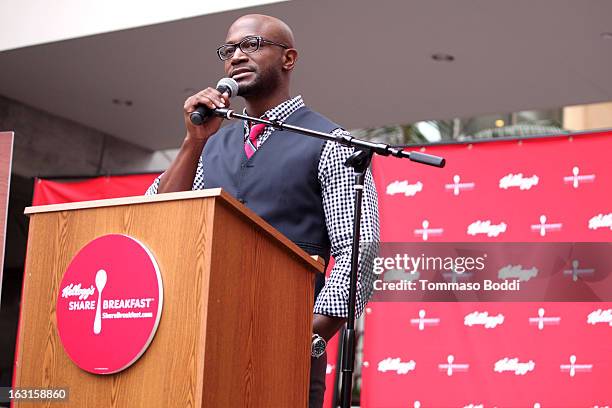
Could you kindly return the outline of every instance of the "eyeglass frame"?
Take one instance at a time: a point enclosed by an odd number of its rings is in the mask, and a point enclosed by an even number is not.
[[[244,53],[253,53],[257,51],[261,48],[262,43],[279,46],[285,49],[289,49],[292,48],[284,44],[275,42],[264,38],[260,36],[250,35],[243,38],[240,42],[234,43],[227,43],[217,48],[217,55],[221,61],[226,61],[232,58],[237,48],[238,48]],[[246,52],[248,51],[243,50],[241,44],[248,39],[257,39],[258,43],[256,50]],[[221,56],[220,50],[227,46],[235,46],[234,53],[229,57],[224,60]]]

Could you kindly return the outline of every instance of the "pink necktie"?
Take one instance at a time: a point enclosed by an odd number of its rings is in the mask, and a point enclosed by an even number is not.
[[[257,138],[263,131],[266,125],[264,124],[256,124],[251,126],[249,136],[244,146],[245,152],[248,159],[252,156],[257,149]]]

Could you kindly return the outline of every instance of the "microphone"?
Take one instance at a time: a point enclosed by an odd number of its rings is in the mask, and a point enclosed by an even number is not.
[[[440,157],[419,152],[415,151],[411,151],[408,156],[409,160],[428,165],[441,168],[445,167],[445,159]]]
[[[193,124],[197,126],[203,124],[211,115],[212,117],[213,110],[204,105],[199,104],[195,111],[190,114],[190,119]],[[239,86],[237,82],[231,78],[223,78],[217,83],[216,88],[220,93],[227,93],[230,98],[236,95],[238,91]]]

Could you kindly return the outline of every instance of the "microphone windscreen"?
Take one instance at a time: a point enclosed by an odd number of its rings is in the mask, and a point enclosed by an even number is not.
[[[230,98],[231,97],[236,96],[238,93],[239,86],[237,82],[231,78],[224,78],[220,79],[216,86],[216,89],[223,93],[227,92]]]

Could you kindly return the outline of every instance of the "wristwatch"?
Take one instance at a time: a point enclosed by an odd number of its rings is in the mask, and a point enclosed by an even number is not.
[[[325,352],[326,348],[326,342],[324,338],[317,334],[313,334],[312,336],[311,355],[312,357],[317,358],[321,357]]]

